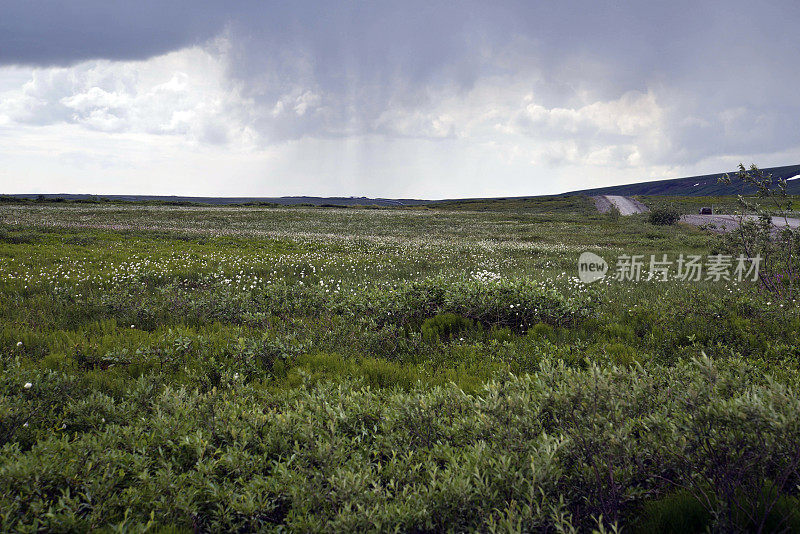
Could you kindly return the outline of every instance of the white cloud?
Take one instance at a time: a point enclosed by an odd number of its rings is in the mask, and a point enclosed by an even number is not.
[[[621,168],[641,168],[649,164],[648,157],[669,145],[664,133],[665,112],[653,92],[628,92],[613,100],[597,100],[578,107],[548,107],[537,101],[530,88],[537,80],[493,77],[479,82],[466,93],[443,89],[432,95],[424,107],[392,107],[384,111],[375,122],[374,130],[388,136],[425,139],[459,138],[487,144],[507,159],[522,159],[532,166],[582,165]]]
[[[512,129],[532,135],[553,134],[561,135],[588,134],[595,134],[599,133],[626,136],[646,136],[660,128],[664,113],[652,92],[644,93],[631,91],[626,93],[616,100],[599,101],[577,108],[554,107],[549,109],[533,101],[533,95],[526,95],[525,100],[529,102],[516,116]]]
[[[0,94],[0,115],[6,124],[33,125],[76,124],[88,129],[111,133],[144,133],[182,136],[187,142],[221,144],[250,143],[255,136],[248,121],[252,103],[241,96],[240,91],[226,76],[226,59],[224,43],[217,41],[206,47],[192,47],[147,60],[131,62],[89,61],[67,68],[48,68],[32,70],[28,81],[16,90],[8,90]]]
[[[288,116],[301,117],[311,110],[315,110],[319,108],[322,100],[319,94],[307,89],[296,88],[297,89],[279,98],[272,108],[270,115],[276,118]]]
[[[0,192],[71,191],[75,192],[269,196],[291,194],[447,197],[538,194],[730,169],[740,160],[792,164],[798,152],[790,147],[778,155],[762,149],[752,156],[722,151],[708,156],[680,136],[716,133],[734,138],[750,124],[769,125],[769,117],[745,107],[732,106],[711,114],[685,112],[680,99],[657,84],[643,90],[599,93],[582,88],[565,88],[563,98],[548,98],[560,85],[540,69],[499,68],[466,84],[445,79],[429,80],[407,91],[360,86],[330,88],[315,77],[311,56],[297,57],[303,76],[281,80],[276,90],[259,92],[258,76],[244,78],[231,75],[231,48],[224,37],[203,45],[187,48],[143,61],[86,61],[70,67],[38,68],[0,67]],[[507,56],[494,58],[488,49],[482,61],[509,61]],[[275,79],[276,71],[263,75]]]

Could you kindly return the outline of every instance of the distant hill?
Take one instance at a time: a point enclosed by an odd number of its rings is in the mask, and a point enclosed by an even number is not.
[[[107,195],[65,194],[14,194],[1,196],[8,198],[35,200],[40,199],[51,201],[64,200],[82,202],[110,201],[137,202],[148,202],[181,205],[201,204],[206,205],[256,205],[260,204],[273,205],[302,205],[325,206],[407,206],[424,204],[429,201],[410,199],[394,199],[359,197],[323,197],[301,196],[279,197],[202,197],[180,196],[126,195]]]
[[[735,179],[730,187],[717,182],[725,173],[714,174],[656,181],[605,187],[570,192],[564,194],[607,195],[634,196],[638,195],[671,196],[720,196],[738,194],[751,194],[756,191],[751,187],[745,187]],[[761,169],[771,174],[776,182],[778,178],[788,179],[798,177],[788,181],[787,192],[791,194],[800,194],[800,165],[786,166]],[[736,171],[731,171],[727,174],[734,175]]]
[[[369,206],[392,207],[429,205],[445,208],[495,209],[501,204],[516,203],[530,199],[557,199],[573,195],[672,196],[720,196],[755,193],[754,189],[735,182],[733,186],[726,186],[717,182],[725,173],[714,174],[581,190],[555,195],[485,198],[472,198],[433,200],[372,198],[366,197],[325,197],[303,196],[273,197],[202,197],[180,196],[59,194],[10,194],[0,195],[0,199],[16,199],[82,202],[99,202],[103,201],[124,202],[141,202],[172,205],[306,205],[327,207]],[[787,190],[789,194],[800,194],[800,165],[762,169],[775,177],[789,179]],[[552,209],[563,207],[557,202],[550,202]]]

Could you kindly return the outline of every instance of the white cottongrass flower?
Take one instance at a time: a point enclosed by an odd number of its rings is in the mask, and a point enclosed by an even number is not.
[[[28,382],[26,382],[23,387],[26,389],[30,389],[32,387],[32,383]]]
[[[16,345],[18,347],[22,346],[23,345],[22,341],[18,341]]]

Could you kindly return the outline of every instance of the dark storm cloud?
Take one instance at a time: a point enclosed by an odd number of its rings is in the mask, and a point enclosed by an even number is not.
[[[645,151],[650,162],[691,162],[713,154],[786,148],[800,144],[798,87],[800,82],[797,53],[800,48],[800,3],[795,0],[765,2],[737,1],[613,2],[447,1],[369,2],[153,1],[119,2],[83,0],[70,2],[4,1],[0,21],[0,64],[64,65],[91,58],[141,59],[224,35],[230,42],[228,75],[255,104],[252,124],[270,142],[312,135],[326,137],[388,131],[380,119],[388,110],[412,113],[436,104],[442,92],[465,93],[487,78],[530,81],[538,105],[577,108],[591,102],[616,100],[631,91],[654,94],[665,115],[663,126],[666,143]]]
[[[591,2],[323,3],[282,10],[261,6],[254,9],[251,17],[232,19],[232,33],[241,39],[232,75],[245,81],[252,94],[271,100],[294,83],[322,93],[328,116],[311,115],[285,124],[268,117],[260,130],[272,132],[275,137],[298,136],[306,132],[340,130],[347,132],[368,130],[382,112],[389,107],[411,110],[430,104],[438,95],[430,89],[449,84],[456,91],[468,91],[477,80],[495,75],[511,77],[539,73],[534,93],[544,106],[581,106],[586,100],[612,100],[629,91],[657,91],[660,103],[667,107],[665,125],[670,150],[652,156],[654,162],[695,161],[712,153],[749,153],[782,149],[800,143],[800,131],[794,118],[800,114],[800,101],[795,96],[800,83],[800,65],[795,54],[800,50],[800,2]]]
[[[0,63],[63,64],[90,58],[139,59],[205,40],[231,23],[242,45],[243,63],[240,74],[253,75],[260,65],[275,66],[288,59],[285,54],[302,50],[312,55],[315,75],[329,82],[332,88],[347,86],[348,77],[356,76],[363,82],[401,81],[412,83],[443,75],[467,86],[480,71],[483,55],[522,37],[540,65],[559,70],[565,56],[601,57],[610,64],[624,86],[643,72],[652,71],[656,61],[668,68],[687,56],[696,42],[724,38],[715,25],[723,10],[735,12],[737,7],[721,3],[717,9],[699,7],[693,2],[647,3],[595,2],[436,2],[420,1],[398,2],[210,2],[202,0],[142,1],[75,0],[70,2],[32,0],[4,2],[0,27]],[[763,6],[743,13],[742,25],[752,25]],[[789,13],[779,13],[769,22],[779,28]],[[505,66],[513,70],[525,66],[517,64]],[[729,26],[729,33],[739,31]]]
[[[709,79],[723,70],[757,74],[761,65],[793,61],[799,42],[800,3],[793,0],[777,2],[597,2],[464,1],[352,2],[266,2],[262,1],[212,2],[202,0],[140,1],[78,0],[71,1],[3,0],[0,21],[0,62],[43,65],[66,64],[89,58],[140,59],[206,40],[230,26],[234,43],[239,45],[239,62],[233,67],[236,77],[278,83],[306,77],[335,92],[352,91],[354,82],[373,92],[387,91],[387,84],[399,84],[396,92],[413,91],[422,83],[445,80],[467,88],[478,77],[498,70],[515,71],[533,67],[543,69],[559,83],[586,85],[608,96],[631,89],[644,89],[648,82],[676,80],[690,83]],[[512,45],[518,46],[514,62],[499,66],[491,56]],[[308,63],[298,62],[297,54],[305,54]],[[601,64],[587,69],[589,62]]]
[[[143,59],[207,39],[222,30],[228,17],[221,4],[183,0],[158,1],[152,0],[119,1],[111,0],[78,0],[64,1],[42,0],[3,0],[0,4],[0,64],[65,65],[88,59]]]

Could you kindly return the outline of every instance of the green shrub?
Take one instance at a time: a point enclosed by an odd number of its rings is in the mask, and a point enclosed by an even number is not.
[[[474,328],[474,322],[470,319],[451,313],[443,313],[427,319],[422,324],[421,331],[423,339],[427,342],[448,342],[470,331]]]
[[[660,499],[646,502],[641,510],[641,517],[632,530],[636,533],[647,534],[701,534],[707,532],[713,524],[713,518],[711,514],[696,498],[686,491],[677,491]]]
[[[529,337],[536,338],[540,338],[547,339],[551,341],[555,339],[555,331],[552,326],[541,322],[537,323],[527,330],[527,334]]]
[[[627,365],[625,366],[635,365],[640,359],[639,354],[639,350],[623,343],[615,342],[603,345],[603,350],[611,362],[618,365]]]
[[[633,525],[632,532],[644,534],[665,534],[702,533],[716,530],[735,532],[800,532],[800,514],[796,497],[783,497],[777,498],[766,488],[762,493],[756,506],[756,514],[750,515],[753,511],[741,509],[732,510],[731,517],[715,519],[713,511],[719,504],[714,501],[714,506],[705,505],[697,496],[686,490],[675,491],[659,499],[648,501],[643,505],[639,519]],[[719,529],[725,523],[727,527]],[[765,506],[771,507],[766,511]]]
[[[509,343],[515,338],[514,334],[510,328],[506,327],[491,326],[489,333],[489,338],[496,342],[505,343]]]
[[[649,212],[648,219],[651,225],[663,225],[667,226],[676,224],[682,215],[677,210],[670,208],[656,208]]]
[[[787,193],[787,181],[783,179],[774,179],[772,175],[761,170],[754,163],[748,170],[740,162],[739,169],[735,176],[744,186],[755,190],[757,194],[754,200],[741,195],[737,196],[741,209],[738,217],[739,231],[723,234],[720,238],[719,248],[731,255],[751,257],[759,256],[761,260],[758,273],[758,284],[775,298],[795,302],[800,292],[800,230],[786,223],[788,219],[793,217],[793,202]],[[732,186],[733,179],[727,174],[719,181]],[[746,215],[757,215],[757,220],[747,219]]]
[[[602,334],[605,339],[618,341],[633,342],[636,336],[633,328],[628,325],[623,325],[616,323],[612,323],[602,327]]]
[[[4,226],[0,226],[0,243],[17,244],[29,244],[37,242],[39,236],[33,232],[23,232],[16,230],[12,230],[11,228]]]
[[[748,284],[702,283],[580,284],[574,277],[577,250],[624,250],[646,256],[657,251],[705,254],[715,238],[687,227],[666,230],[627,216],[614,223],[568,201],[556,214],[535,200],[470,203],[458,217],[436,208],[337,212],[321,210],[147,209],[89,205],[4,207],[0,249],[0,531],[232,531],[575,532],[670,523],[699,512],[711,532],[752,531],[756,520],[773,532],[783,523],[796,532],[798,424],[800,317],[796,303]],[[120,231],[58,228],[63,223],[139,229]]]
[[[662,525],[681,513],[692,525],[710,516],[712,530],[727,531],[750,529],[751,521],[794,526],[800,437],[800,399],[785,386],[762,378],[743,362],[717,363],[704,359],[668,366],[569,368],[562,363],[543,361],[539,373],[525,376],[499,375],[473,396],[452,384],[434,387],[415,381],[428,370],[369,358],[362,367],[352,360],[323,354],[299,357],[305,362],[294,389],[272,390],[257,382],[245,383],[222,366],[217,387],[206,390],[167,387],[157,375],[119,382],[123,389],[112,397],[86,388],[84,381],[69,374],[24,368],[18,362],[3,360],[0,387],[0,530],[83,530],[127,522],[129,529],[147,526],[214,531],[283,529],[293,531],[472,531],[516,523],[522,531],[596,528],[600,515],[605,528],[631,525],[644,509],[643,525]],[[335,367],[354,378],[331,381],[313,377]],[[687,493],[653,504],[652,497],[676,485]],[[377,385],[403,383],[406,389],[366,387],[365,382]],[[690,501],[701,502],[705,515]]]
[[[591,306],[588,294],[566,295],[552,287],[528,280],[498,281],[485,283],[476,281],[452,282],[435,278],[399,284],[390,289],[378,287],[359,293],[346,296],[329,307],[340,313],[352,315],[362,320],[371,320],[381,324],[419,324],[427,318],[444,313],[452,313],[472,320],[485,327],[507,327],[516,332],[523,332],[536,323],[542,322],[557,326],[576,324],[588,315]]]

